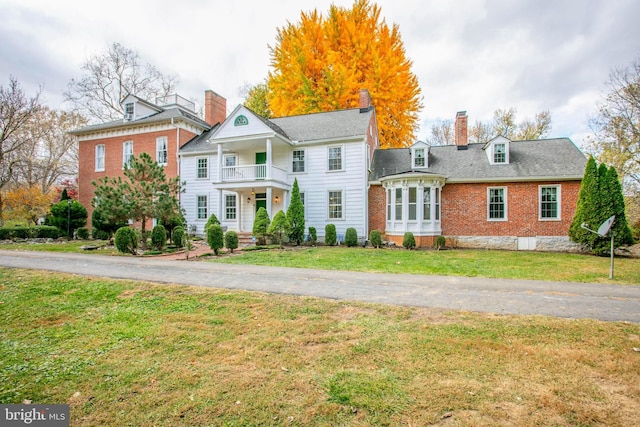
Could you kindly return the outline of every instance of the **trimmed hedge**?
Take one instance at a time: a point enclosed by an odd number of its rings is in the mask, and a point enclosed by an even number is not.
[[[127,226],[119,228],[116,232],[114,239],[116,248],[122,253],[129,253],[133,255],[137,254],[138,239],[138,235],[134,229]]]
[[[77,236],[78,239],[85,240],[89,238],[89,232],[88,228],[84,227],[81,227],[76,230]]]
[[[56,239],[67,234],[55,226],[40,226],[26,227],[22,226],[20,227],[0,227],[0,240],[20,239],[39,238],[49,238]]]
[[[372,230],[370,233],[369,239],[371,244],[374,248],[380,248],[382,245],[382,239],[381,232],[377,230]]]
[[[309,227],[308,243],[309,242],[315,244],[317,240],[317,232],[315,227]]]
[[[358,242],[357,230],[354,228],[349,227],[351,228],[347,228],[345,236],[345,243],[348,247],[352,247],[357,246]]]
[[[335,246],[337,243],[337,237],[336,228],[334,224],[327,224],[325,227],[325,244],[331,246]]]
[[[238,236],[238,235],[235,231],[231,230],[226,232],[224,236],[225,242],[225,247],[230,250],[231,253],[233,253],[233,250],[238,248],[239,241]]]
[[[415,248],[416,247],[416,243],[415,238],[412,232],[405,232],[404,236],[403,237],[403,245],[405,248],[410,250]]]
[[[152,231],[151,236],[152,247],[157,250],[161,251],[166,244],[167,238],[167,234],[166,230],[164,226],[159,224],[154,227]]]
[[[177,248],[183,248],[185,245],[184,239],[185,235],[185,231],[183,227],[182,226],[178,226],[173,229],[172,236],[171,235],[173,245]]]

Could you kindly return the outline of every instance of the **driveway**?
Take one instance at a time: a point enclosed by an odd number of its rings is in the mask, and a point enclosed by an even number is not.
[[[94,276],[253,291],[389,304],[520,315],[541,315],[571,318],[591,318],[609,321],[627,321],[640,323],[640,286],[632,286],[479,278],[383,274],[224,264],[135,257],[122,257],[61,253],[0,251],[0,266],[54,271]]]

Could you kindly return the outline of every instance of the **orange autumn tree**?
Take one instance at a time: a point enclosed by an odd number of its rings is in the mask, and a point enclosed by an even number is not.
[[[359,107],[359,89],[367,89],[375,106],[382,148],[403,147],[413,144],[418,124],[418,113],[421,109],[421,93],[416,76],[411,71],[412,62],[406,56],[398,27],[395,23],[390,28],[380,16],[380,8],[366,0],[357,0],[351,9],[332,5],[327,16],[323,16],[316,10],[306,13],[302,11],[299,23],[288,23],[285,27],[278,29],[276,47],[270,47],[273,68],[267,79],[267,104],[272,116],[277,117]]]
[[[37,226],[39,219],[43,217],[48,213],[52,203],[55,198],[55,192],[43,193],[41,186],[21,186],[8,191],[5,196],[6,210],[6,218],[12,220],[24,220],[32,223]]]

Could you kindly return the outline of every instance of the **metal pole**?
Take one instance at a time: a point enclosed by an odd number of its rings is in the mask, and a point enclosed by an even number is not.
[[[610,269],[610,273],[609,278],[612,279],[614,278],[614,234],[612,230],[611,235],[611,250]]]

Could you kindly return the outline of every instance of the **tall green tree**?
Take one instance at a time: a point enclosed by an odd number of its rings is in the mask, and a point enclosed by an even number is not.
[[[614,246],[618,247],[633,242],[630,228],[626,219],[624,201],[621,185],[614,167],[608,167],[603,163],[599,166],[591,155],[587,162],[583,179],[578,199],[576,213],[569,230],[569,235],[572,241],[583,244],[591,250],[595,255],[603,255],[608,253],[610,249],[610,237],[602,237],[588,230],[583,229],[580,225],[584,224],[592,230],[596,230],[606,220],[614,214],[616,218],[612,228],[614,235]]]
[[[264,207],[260,207],[256,213],[252,230],[253,235],[256,239],[258,245],[265,245],[269,226],[271,222],[267,211]]]
[[[147,220],[154,218],[169,218],[180,213],[178,197],[182,187],[179,178],[167,178],[164,172],[164,168],[154,161],[148,153],[142,153],[137,157],[133,157],[123,173],[124,177],[111,178],[107,177],[102,178],[97,182],[91,182],[95,187],[95,196],[92,202],[92,206],[100,208],[105,219],[114,223],[121,222],[129,218],[141,223],[142,236],[146,236]]]
[[[50,224],[69,234],[68,235],[69,240],[72,237],[75,230],[86,225],[88,216],[86,208],[83,206],[76,200],[67,199],[51,206],[50,215],[48,220]]]
[[[274,217],[268,229],[269,234],[276,237],[279,245],[282,247],[283,237],[288,233],[289,229],[289,224],[287,216],[284,211],[279,211]]]
[[[290,241],[295,241],[298,246],[304,239],[305,226],[304,207],[301,198],[297,178],[295,178],[292,188],[290,203],[286,215],[289,225],[288,238],[289,236]]]

